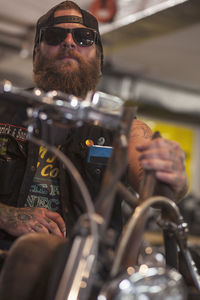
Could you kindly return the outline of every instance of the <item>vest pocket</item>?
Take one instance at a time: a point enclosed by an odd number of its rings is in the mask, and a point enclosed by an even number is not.
[[[23,177],[25,165],[26,157],[26,145],[25,143],[21,143],[16,140],[11,136],[5,135],[1,135],[0,138],[0,195],[10,195],[13,191],[18,189],[17,186],[20,185]]]
[[[0,194],[3,195],[7,195],[13,192],[14,189],[18,182],[19,183],[20,182],[22,178],[23,169],[24,161],[23,163],[22,159],[17,158],[13,159],[12,158],[8,156],[3,156],[5,157],[0,157]]]

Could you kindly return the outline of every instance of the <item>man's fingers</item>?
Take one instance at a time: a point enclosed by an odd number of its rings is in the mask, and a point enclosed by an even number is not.
[[[33,211],[33,217],[34,215],[33,221],[34,223],[32,227],[36,232],[51,233],[60,236],[64,236],[66,229],[64,221],[60,215],[56,212],[53,212],[48,210],[44,208],[35,208]]]
[[[147,150],[141,153],[138,158],[139,158],[140,161],[144,159],[159,158],[166,160],[171,158],[171,153],[165,149],[161,149],[157,150],[153,149],[154,150],[150,149],[152,150]]]
[[[180,189],[184,183],[185,181],[185,177],[180,174],[182,173],[178,173],[176,174],[170,173],[158,171],[157,173],[156,171],[156,178],[159,180],[169,184],[170,185],[175,189]]]
[[[31,233],[33,229],[35,232],[45,233],[49,233],[48,229],[46,227],[39,223],[35,223],[37,224],[32,225],[32,229],[30,231]]]
[[[182,171],[182,165],[176,163],[176,162],[168,160],[164,160],[157,158],[159,159],[154,159],[142,160],[141,162],[141,166],[144,168],[142,169],[158,171],[162,171],[170,173],[177,173],[181,171]]]
[[[59,236],[63,236],[61,229],[59,227],[56,222],[55,222],[49,218],[48,217],[44,217],[44,218],[40,220],[41,224],[47,228],[48,232]]]
[[[50,219],[56,223],[58,227],[62,234],[63,233],[65,236],[66,232],[66,228],[65,223],[63,219],[58,213],[47,210],[46,213],[46,217]],[[48,226],[52,226],[52,222],[51,224]]]

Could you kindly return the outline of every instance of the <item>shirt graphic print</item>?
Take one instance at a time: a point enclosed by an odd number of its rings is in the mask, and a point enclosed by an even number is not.
[[[39,155],[37,164],[37,168],[34,179],[29,192],[25,206],[32,207],[42,207],[46,208],[50,210],[59,212],[60,204],[59,198],[60,200],[59,182],[58,177],[59,173],[58,162],[55,155],[53,155],[44,147],[40,145],[39,151]]]

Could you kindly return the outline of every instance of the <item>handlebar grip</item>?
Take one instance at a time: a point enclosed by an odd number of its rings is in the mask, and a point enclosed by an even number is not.
[[[143,175],[143,177],[140,186],[139,192],[140,198],[140,202],[142,202],[146,199],[152,196],[156,193],[157,194],[158,193],[159,195],[167,197],[173,200],[174,199],[174,195],[173,191],[169,185],[163,182],[159,181],[155,178],[155,171],[148,170],[144,170]],[[159,131],[157,131],[153,134],[152,139],[160,138],[162,136],[161,135]]]

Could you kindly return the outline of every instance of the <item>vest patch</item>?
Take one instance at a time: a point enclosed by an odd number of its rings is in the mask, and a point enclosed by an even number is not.
[[[25,142],[27,134],[27,129],[23,127],[13,125],[6,123],[0,123],[0,135],[9,135],[13,137],[17,140]]]

